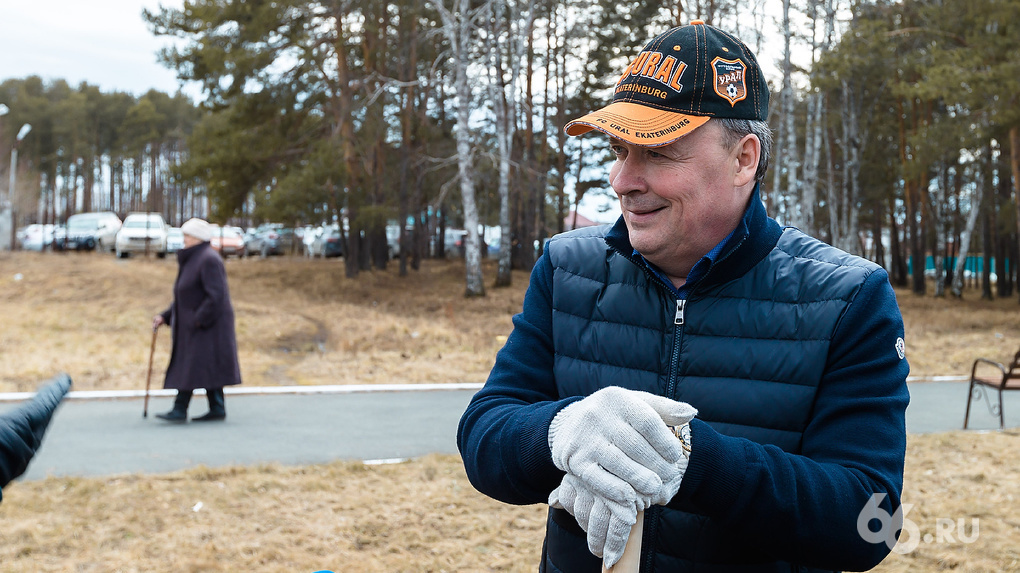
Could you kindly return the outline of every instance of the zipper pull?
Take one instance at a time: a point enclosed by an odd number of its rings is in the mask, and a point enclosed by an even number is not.
[[[676,325],[684,325],[684,310],[686,303],[686,299],[677,299],[677,308],[674,323]]]

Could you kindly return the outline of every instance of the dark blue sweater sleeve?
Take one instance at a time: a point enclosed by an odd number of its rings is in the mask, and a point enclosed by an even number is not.
[[[554,354],[552,339],[552,317],[551,294],[553,269],[549,257],[542,255],[534,268],[521,313],[513,318],[513,330],[500,351],[484,387],[473,397],[459,423],[458,445],[470,482],[481,492],[505,503],[522,504],[546,502],[549,494],[561,481],[563,474],[552,462],[548,441],[548,429],[552,419],[563,407],[580,398],[559,399],[553,375]]]
[[[708,516],[765,555],[820,568],[864,570],[873,567],[890,552],[886,543],[867,543],[858,532],[858,517],[875,494],[886,494],[879,506],[890,514],[900,505],[905,451],[905,412],[909,399],[906,383],[908,362],[899,356],[897,341],[904,336],[901,315],[886,273],[878,269],[867,278],[837,324],[810,421],[804,433],[800,455],[789,454],[777,448],[723,435],[699,420],[692,422],[692,456],[680,489],[670,506]]]

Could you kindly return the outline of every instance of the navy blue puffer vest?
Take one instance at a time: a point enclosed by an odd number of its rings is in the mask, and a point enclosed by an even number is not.
[[[773,249],[758,250],[765,258],[748,262],[749,247],[731,249],[694,289],[688,300],[679,305],[674,294],[630,254],[606,245],[607,226],[560,235],[549,242],[548,251],[553,268],[553,337],[555,348],[555,375],[561,397],[587,395],[611,384],[658,394],[695,405],[701,418],[721,433],[777,446],[787,452],[799,453],[801,436],[811,415],[817,385],[826,365],[828,346],[842,314],[868,274],[878,268],[873,263],[848,255],[794,229],[783,229]],[[732,570],[718,565],[736,557],[724,553],[730,545],[710,519],[669,508],[653,507],[646,513],[645,547],[655,547],[655,557],[645,556],[656,571],[696,571],[699,563],[714,563],[711,571]],[[584,533],[566,511],[551,508],[543,569],[547,571],[598,571],[599,560],[587,552]],[[794,565],[774,562],[731,566],[733,571],[804,571]],[[678,546],[661,542],[660,535],[688,541]]]

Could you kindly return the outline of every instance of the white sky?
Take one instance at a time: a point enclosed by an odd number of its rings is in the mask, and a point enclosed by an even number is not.
[[[157,10],[159,5],[182,6],[181,0],[37,0],[0,0],[0,80],[38,75],[46,80],[64,79],[74,87],[84,80],[106,91],[120,91],[140,95],[153,88],[172,94],[180,89],[174,73],[157,63],[157,52],[170,41],[166,38],[157,38],[150,33],[141,15],[143,7]]]

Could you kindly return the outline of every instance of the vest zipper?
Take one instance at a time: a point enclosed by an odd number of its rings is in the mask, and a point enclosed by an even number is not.
[[[684,310],[686,303],[686,299],[676,299],[677,307],[674,322],[675,325],[684,325]]]

